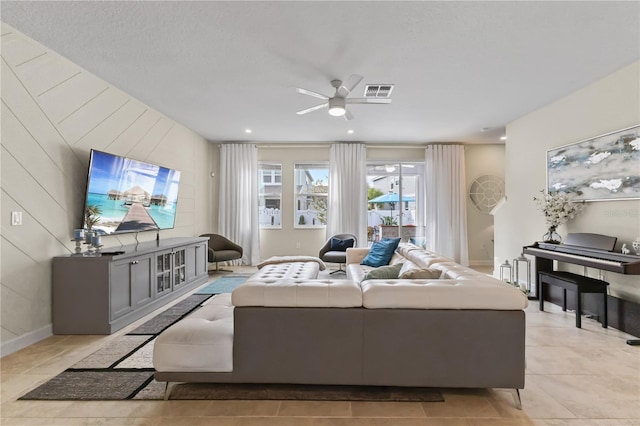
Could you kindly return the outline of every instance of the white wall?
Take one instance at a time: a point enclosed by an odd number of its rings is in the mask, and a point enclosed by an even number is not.
[[[546,230],[543,216],[536,208],[532,200],[546,184],[546,150],[639,124],[640,120],[640,62],[636,62],[572,94],[515,121],[507,126],[506,161],[506,190],[508,201],[496,214],[496,241],[495,268],[505,259],[512,259],[520,253],[522,246],[539,241]],[[629,245],[640,233],[640,200],[621,201],[604,201],[587,203],[584,215],[558,229],[562,236],[570,232],[589,232],[610,235],[618,237],[617,250],[623,242]],[[610,283],[610,294],[640,303],[640,280],[638,276],[624,275],[607,272],[605,277]],[[568,268],[582,274],[582,267],[573,266]],[[589,276],[597,277],[597,270],[588,270]]]
[[[476,209],[467,195],[467,217],[469,260],[470,265],[493,265],[494,249],[494,217],[488,214],[483,213]],[[492,145],[467,145],[465,149],[467,193],[469,193],[472,184],[477,178],[487,175],[496,176],[504,181],[505,166],[504,168],[505,147],[502,143]]]
[[[294,220],[293,213],[295,205],[294,198],[294,163],[329,161],[329,145],[324,146],[317,146],[302,149],[298,147],[262,147],[258,145],[258,155],[259,161],[266,161],[282,164],[282,195],[281,199],[282,219],[282,229],[260,229],[260,256],[262,260],[272,256],[293,255],[299,255],[318,256],[319,250],[326,240],[326,228],[312,228],[306,229],[294,228]]]
[[[211,231],[213,205],[211,193],[212,146],[204,139],[3,23],[1,29],[2,120],[1,163],[1,265],[0,278],[2,355],[7,354],[43,338],[51,334],[52,257],[72,253],[75,245],[70,241],[73,229],[80,226],[83,206],[89,156],[89,150],[93,148],[181,170],[181,179],[175,229],[162,231],[161,238],[176,236],[192,236]],[[106,248],[133,242],[133,234],[103,237]],[[23,226],[10,226],[11,211],[23,211]],[[140,233],[141,241],[155,238],[155,233]]]

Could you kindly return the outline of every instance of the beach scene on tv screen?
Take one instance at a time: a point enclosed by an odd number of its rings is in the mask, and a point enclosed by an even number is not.
[[[92,229],[102,235],[109,234],[174,228],[180,173],[181,172],[155,165],[97,151],[93,151],[89,174],[85,209],[90,206],[97,206],[99,211],[99,220]]]

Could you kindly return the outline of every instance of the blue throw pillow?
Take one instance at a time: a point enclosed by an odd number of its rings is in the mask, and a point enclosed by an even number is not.
[[[348,247],[349,248],[353,247],[355,242],[352,238],[342,240],[342,239],[335,238],[331,238],[330,249],[330,251],[346,251]]]
[[[384,238],[381,241],[377,241],[373,243],[368,253],[360,264],[375,267],[380,267],[388,264],[400,241],[400,238],[394,238],[392,239]]]

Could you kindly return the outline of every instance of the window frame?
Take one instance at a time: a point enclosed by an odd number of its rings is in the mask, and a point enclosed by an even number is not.
[[[304,196],[309,197],[314,192],[298,192],[298,175],[300,168],[300,166],[318,166],[311,170],[326,170],[327,174],[326,179],[326,193],[320,193],[322,194],[326,194],[326,199],[325,222],[328,211],[329,179],[330,167],[328,161],[319,161],[315,162],[303,161],[295,161],[293,169],[294,176],[293,183],[293,225],[294,229],[321,229],[326,228],[326,223],[321,222],[316,224],[310,223],[300,224],[300,211],[310,209],[298,209],[299,197]],[[312,180],[311,183],[316,182]]]
[[[271,186],[280,186],[280,191],[278,195],[279,212],[280,220],[278,225],[271,225],[259,223],[259,229],[282,229],[283,216],[282,201],[283,196],[282,185],[282,174],[283,168],[281,162],[267,161],[259,161],[258,164],[258,207],[257,205],[259,217],[262,215],[262,209],[267,209],[266,205],[267,195],[269,195],[269,199],[276,199],[273,194],[264,192],[264,187],[268,185]],[[276,176],[277,176],[276,169],[272,169],[271,178],[271,182],[265,182],[264,177],[263,170],[269,170],[262,167],[264,166],[279,167],[280,175],[280,182],[277,182]],[[261,201],[264,201],[264,208],[261,204]]]

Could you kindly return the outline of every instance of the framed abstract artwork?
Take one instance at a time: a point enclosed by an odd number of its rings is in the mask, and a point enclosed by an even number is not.
[[[640,199],[640,125],[602,135],[547,151],[547,188],[549,193],[560,192],[572,193],[576,200],[592,201],[603,200]]]

